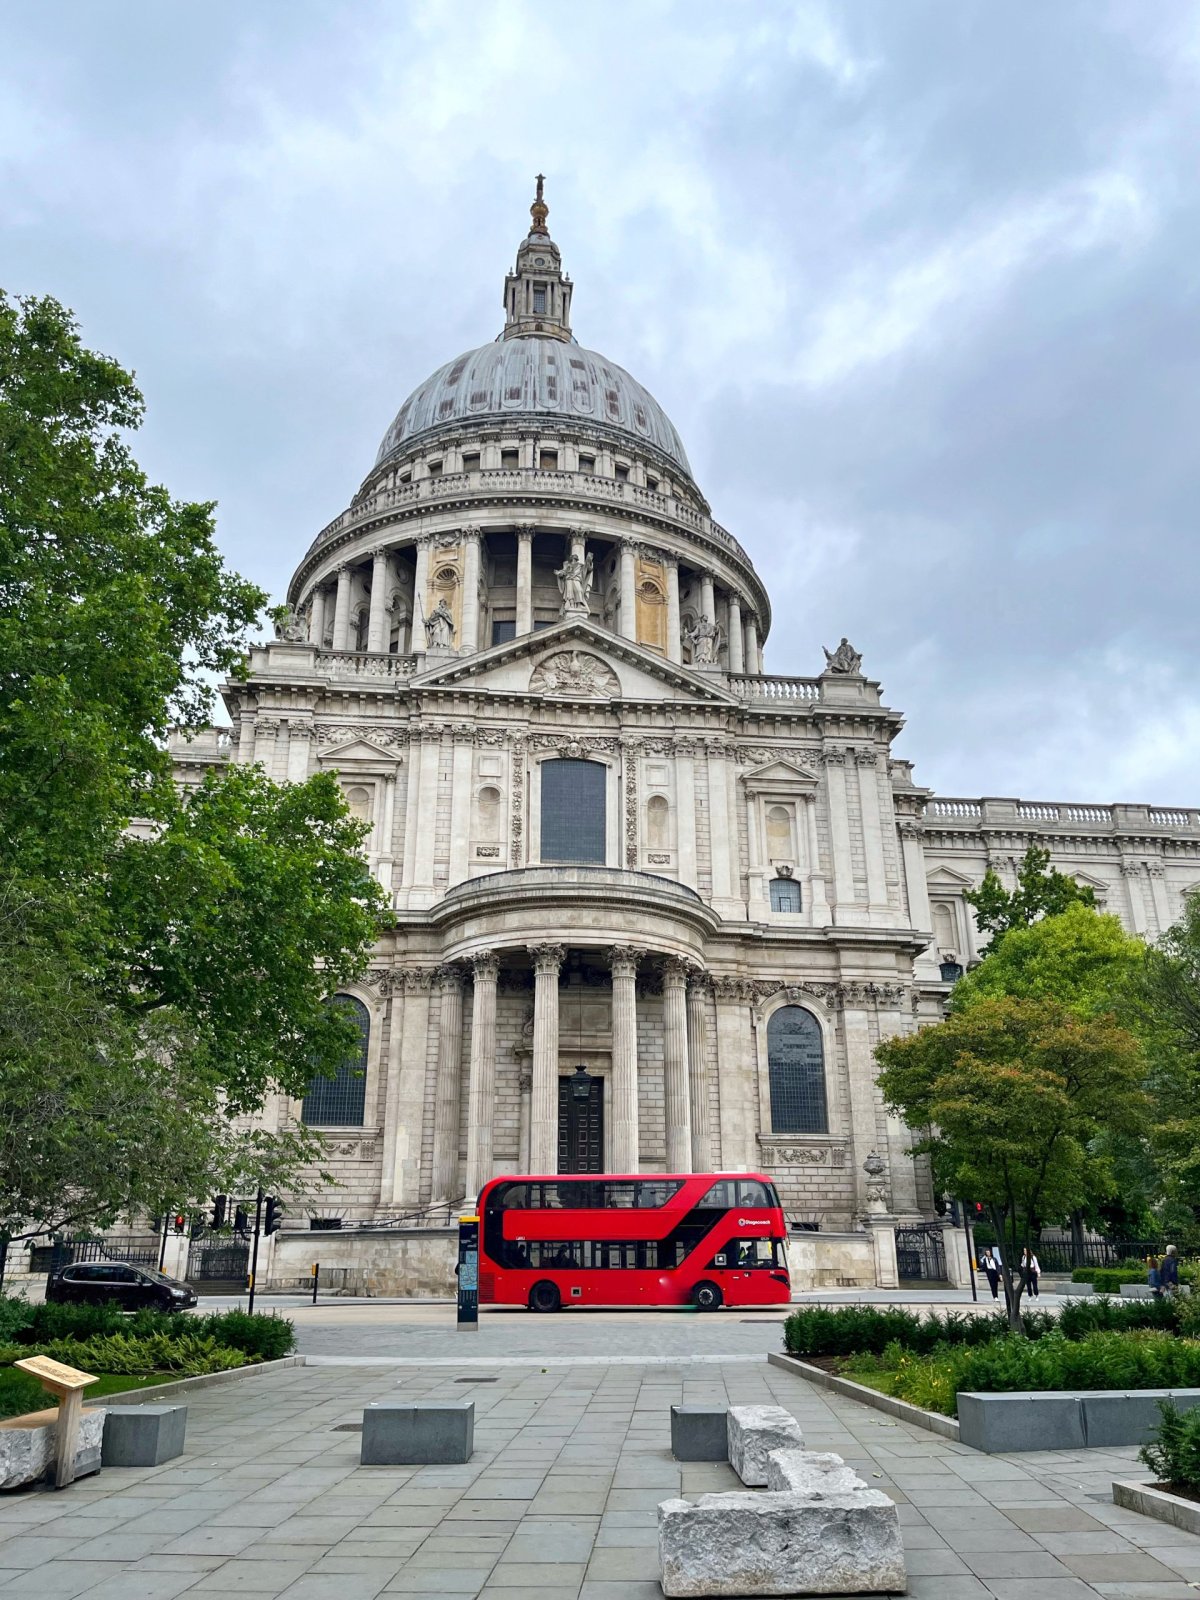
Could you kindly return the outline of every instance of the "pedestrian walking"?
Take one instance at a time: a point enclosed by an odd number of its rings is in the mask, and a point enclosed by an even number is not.
[[[1160,1265],[1159,1258],[1152,1254],[1147,1259],[1147,1280],[1154,1297],[1161,1297]]]
[[[998,1292],[1000,1272],[998,1263],[991,1248],[985,1248],[980,1261],[980,1266],[986,1275],[993,1299],[998,1299]]]
[[[1040,1265],[1036,1256],[1028,1246],[1023,1250],[1023,1268],[1029,1293],[1034,1298],[1039,1297]]]
[[[1167,1247],[1159,1269],[1160,1287],[1163,1292],[1177,1295],[1179,1287],[1177,1246],[1172,1244]]]

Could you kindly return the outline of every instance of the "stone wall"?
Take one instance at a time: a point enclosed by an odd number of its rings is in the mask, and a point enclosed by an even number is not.
[[[349,1229],[327,1232],[277,1234],[264,1285],[266,1291],[310,1282],[311,1264],[319,1261],[323,1279],[349,1294],[386,1298],[452,1297],[456,1292],[457,1228],[384,1231]]]
[[[802,1233],[790,1235],[787,1246],[788,1262],[793,1292],[827,1288],[849,1288],[872,1287],[876,1285],[875,1259],[871,1236],[866,1233]]]

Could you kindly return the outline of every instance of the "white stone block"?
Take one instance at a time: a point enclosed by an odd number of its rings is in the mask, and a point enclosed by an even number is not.
[[[900,1593],[906,1589],[906,1572],[896,1507],[884,1493],[870,1489],[818,1499],[783,1493],[727,1493],[702,1496],[695,1504],[669,1499],[658,1507],[661,1584],[665,1597],[821,1595]]]
[[[57,1456],[57,1427],[56,1412],[33,1413],[28,1426],[21,1425],[24,1419],[14,1419],[0,1427],[0,1491],[41,1482],[55,1467]],[[103,1408],[82,1410],[76,1440],[74,1477],[78,1478],[99,1470],[106,1412]]]
[[[866,1484],[837,1454],[786,1449],[771,1451],[767,1461],[767,1488],[771,1491],[817,1496],[848,1493],[867,1488]]]
[[[802,1449],[804,1441],[799,1424],[784,1408],[777,1406],[743,1406],[730,1408],[727,1415],[728,1443],[728,1458],[733,1469],[748,1487],[761,1487],[767,1484],[767,1457],[771,1451],[782,1449]]]

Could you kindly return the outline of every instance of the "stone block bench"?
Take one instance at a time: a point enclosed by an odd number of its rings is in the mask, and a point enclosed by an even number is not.
[[[370,1405],[364,1410],[360,1464],[365,1465],[457,1464],[469,1461],[473,1450],[474,1402],[416,1402],[386,1401]]]
[[[696,1404],[677,1404],[671,1406],[671,1446],[673,1459],[683,1462],[723,1462],[728,1460],[727,1407]]]
[[[985,1453],[1012,1453],[1134,1445],[1146,1442],[1160,1421],[1157,1402],[1171,1396],[1182,1411],[1200,1404],[1200,1389],[1156,1389],[1136,1391],[1016,1392],[1010,1393],[960,1393],[958,1397],[959,1442]]]
[[[666,1501],[658,1507],[661,1586],[666,1597],[754,1595],[842,1595],[904,1592],[906,1571],[897,1510],[887,1495],[871,1489],[834,1453],[804,1451],[799,1425],[782,1407],[731,1407],[728,1413],[728,1458],[745,1483],[764,1484],[767,1491],[706,1494],[693,1503],[679,1498]]]
[[[178,1404],[143,1404],[108,1407],[103,1433],[102,1465],[106,1467],[127,1467],[156,1466],[183,1454],[188,1407]]]
[[[56,1407],[0,1421],[0,1490],[13,1489],[55,1478],[57,1469],[59,1413]],[[100,1471],[105,1410],[101,1408],[82,1408],[74,1441],[73,1466],[69,1477],[78,1478]]]

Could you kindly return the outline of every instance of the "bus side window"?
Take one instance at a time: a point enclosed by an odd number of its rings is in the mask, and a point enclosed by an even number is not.
[[[698,1200],[698,1208],[709,1209],[731,1209],[736,1205],[735,1186],[732,1180],[724,1179],[714,1182],[707,1192]]]
[[[770,1204],[764,1184],[755,1180],[740,1180],[738,1184],[739,1197],[738,1204],[747,1207],[766,1207]]]

